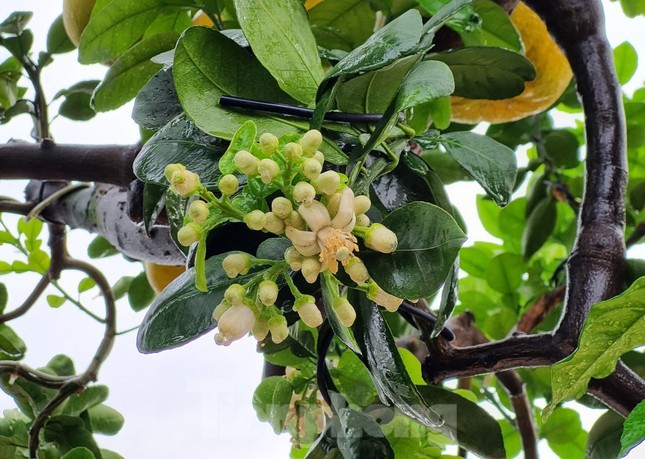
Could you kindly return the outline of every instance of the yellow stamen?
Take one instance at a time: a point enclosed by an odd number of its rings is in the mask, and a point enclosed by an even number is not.
[[[320,258],[321,265],[328,269],[335,275],[338,270],[338,263],[337,254],[339,250],[343,248],[352,253],[359,250],[356,237],[350,233],[330,226],[328,226],[318,231],[316,236],[321,249]],[[340,262],[346,264],[350,257],[348,256]],[[341,250],[342,254],[346,250]]]

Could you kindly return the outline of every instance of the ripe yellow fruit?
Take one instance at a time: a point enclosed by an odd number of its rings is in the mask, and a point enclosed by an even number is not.
[[[202,11],[199,11],[192,21],[193,25],[197,26],[214,27],[214,23],[208,15]]]
[[[144,264],[147,279],[155,293],[158,294],[171,282],[185,271],[185,266],[174,266],[162,265],[147,261],[145,261]]]
[[[534,64],[536,71],[536,79],[526,83],[524,91],[516,97],[500,100],[470,99],[459,97],[452,97],[452,120],[461,123],[474,124],[484,121],[492,123],[499,123],[515,121],[543,111],[552,105],[562,94],[567,87],[572,77],[572,72],[566,57],[549,34],[545,25],[537,14],[521,1],[510,16],[511,20],[517,29],[524,44],[526,57]]]
[[[64,27],[72,43],[77,47],[78,47],[82,33],[89,21],[96,0],[64,0],[63,5],[63,21]]]
[[[313,8],[324,0],[307,0],[304,5],[307,11],[311,10]]]

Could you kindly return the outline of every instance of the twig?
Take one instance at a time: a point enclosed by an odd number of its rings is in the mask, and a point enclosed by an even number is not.
[[[69,381],[72,377],[52,375],[30,367],[21,363],[13,361],[0,361],[0,374],[9,374],[13,376],[21,377],[29,381],[44,387],[56,389],[60,388]]]
[[[16,318],[20,317],[30,310],[30,309],[35,303],[45,290],[49,284],[50,280],[49,272],[43,275],[30,294],[18,308],[4,314],[0,315],[0,325]]]
[[[516,333],[531,333],[562,301],[564,297],[564,286],[559,286],[555,290],[548,292],[536,300],[522,315],[517,323],[513,332]]]
[[[25,215],[33,208],[34,204],[30,202],[22,202],[12,199],[6,199],[3,197],[0,201],[0,213],[6,212],[21,215]]]

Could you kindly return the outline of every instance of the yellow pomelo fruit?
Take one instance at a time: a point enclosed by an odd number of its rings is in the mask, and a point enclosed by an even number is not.
[[[185,266],[172,266],[162,265],[147,261],[144,262],[145,268],[146,276],[153,290],[158,294],[171,282],[185,271]]]
[[[572,72],[566,57],[549,34],[545,25],[537,14],[521,1],[510,16],[511,20],[517,29],[524,45],[526,57],[534,64],[536,71],[536,79],[526,83],[524,91],[516,97],[501,100],[471,99],[459,97],[452,97],[452,120],[461,123],[474,124],[484,121],[495,124],[519,120],[531,115],[542,112],[551,106],[562,94],[567,87],[572,77]]]
[[[214,27],[214,22],[209,18],[207,14],[202,11],[199,11],[192,21],[193,25],[197,26]]]
[[[77,47],[79,45],[81,34],[89,22],[92,10],[95,4],[95,0],[63,0],[63,21],[64,27],[72,43]]]
[[[306,9],[307,10],[309,11],[324,0],[307,0],[304,5]]]

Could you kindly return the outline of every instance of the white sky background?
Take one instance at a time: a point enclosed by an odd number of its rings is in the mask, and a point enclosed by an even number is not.
[[[255,339],[244,339],[227,348],[214,346],[212,333],[181,348],[153,355],[141,355],[135,349],[135,332],[117,338],[111,354],[101,370],[99,382],[108,386],[111,392],[107,403],[124,414],[126,422],[122,431],[114,437],[98,436],[100,446],[114,450],[128,459],[164,458],[286,458],[290,447],[287,435],[275,436],[269,425],[258,421],[251,405],[251,396],[260,379],[263,358],[255,352]],[[11,325],[29,346],[25,363],[35,367],[43,365],[54,355],[61,353],[71,356],[80,371],[88,364],[102,335],[102,327],[68,303],[56,310],[49,308],[43,297],[25,317],[12,321]],[[130,118],[132,103],[118,110],[99,115],[89,122],[74,122],[61,117],[52,122],[52,133],[57,143],[104,144],[133,144],[139,139],[137,126]],[[57,91],[82,80],[102,78],[107,69],[102,65],[82,66],[76,62],[76,52],[55,57],[55,62],[43,71],[43,84],[49,101]],[[51,23],[62,10],[62,0],[0,0],[0,21],[17,9],[35,12],[30,25],[35,35],[34,52],[45,49],[46,34]],[[642,38],[645,18],[625,19],[618,4],[605,1],[609,38],[613,48],[627,39],[638,49],[641,59],[645,59],[645,42]],[[475,207],[475,195],[482,192],[474,183],[449,188],[468,224],[470,240],[492,239],[481,229]],[[21,303],[37,280],[36,276],[20,275],[0,278],[10,289],[9,310]],[[126,262],[119,257],[95,261],[113,283],[121,276],[139,273],[140,265]],[[31,123],[27,116],[23,115],[0,127],[0,144],[11,138],[30,140]],[[122,330],[139,324],[144,314],[131,312],[126,299],[118,304],[118,328]],[[85,250],[92,236],[78,230],[72,232],[68,242],[73,256],[85,257]],[[0,182],[0,195],[21,196],[24,182]],[[97,313],[102,313],[102,302],[94,290],[85,294],[84,301]],[[630,93],[645,82],[645,65],[641,65],[637,74],[626,89]],[[62,281],[73,294],[80,277],[66,273]],[[585,410],[583,425],[589,429],[598,411]],[[0,260],[12,260],[17,256],[5,245],[0,250]],[[0,392],[0,409],[15,408],[12,400]],[[555,457],[543,443],[543,457]],[[57,112],[57,102],[51,108],[51,117]],[[1,50],[0,62],[7,57]]]

